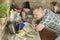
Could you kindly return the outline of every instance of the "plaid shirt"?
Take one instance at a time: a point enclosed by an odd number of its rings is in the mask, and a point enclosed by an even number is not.
[[[58,34],[60,34],[60,15],[54,13],[48,9],[46,9],[44,10],[45,14],[41,21],[40,20],[40,25],[41,23],[44,27],[45,25],[45,29],[46,28],[57,33]]]

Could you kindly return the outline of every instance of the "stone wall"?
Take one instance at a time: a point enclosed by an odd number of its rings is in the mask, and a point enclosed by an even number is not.
[[[20,6],[21,9],[23,2],[28,1],[30,2],[30,5],[33,9],[34,6],[38,6],[41,5],[45,8],[50,8],[50,2],[55,1],[59,2],[58,3],[57,6],[59,6],[60,2],[59,4],[60,0],[56,1],[58,0],[14,0],[15,3],[19,6]]]

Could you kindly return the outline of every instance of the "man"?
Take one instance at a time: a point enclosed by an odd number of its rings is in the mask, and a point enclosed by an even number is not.
[[[35,19],[33,19],[32,24],[36,30],[37,31],[42,31],[45,27],[46,29],[56,32],[59,36],[60,32],[60,15],[53,13],[51,10],[47,9],[44,10],[41,5],[40,7],[36,7],[33,11],[33,14]],[[38,25],[34,22],[37,20],[41,20],[40,21]]]

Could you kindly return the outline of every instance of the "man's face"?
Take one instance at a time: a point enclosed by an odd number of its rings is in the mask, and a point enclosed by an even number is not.
[[[40,8],[41,9],[35,9],[33,12],[34,18],[38,19],[37,20],[41,19],[44,15],[44,11]]]

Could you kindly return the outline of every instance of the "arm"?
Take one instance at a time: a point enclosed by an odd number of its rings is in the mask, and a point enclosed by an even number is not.
[[[24,12],[22,12],[22,18],[25,22],[26,20],[26,13]]]
[[[46,27],[44,25],[40,24],[39,24],[35,27],[36,31],[41,31]]]

